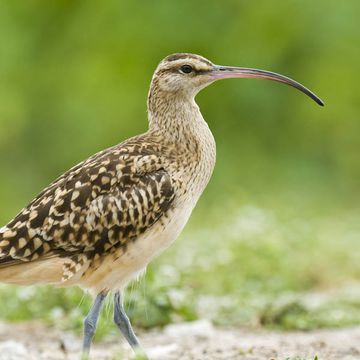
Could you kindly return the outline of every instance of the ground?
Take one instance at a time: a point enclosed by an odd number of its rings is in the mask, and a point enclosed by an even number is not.
[[[140,333],[143,344],[152,360],[236,360],[312,360],[317,358],[321,360],[360,360],[360,327],[329,330],[319,330],[308,332],[280,332],[264,330],[230,329],[222,329],[214,328],[206,319],[194,322],[170,325],[161,330],[153,330],[149,332]],[[82,339],[70,333],[46,327],[42,324],[32,322],[19,324],[0,323],[0,360],[37,359],[55,360],[65,359],[69,360],[78,359]],[[125,344],[114,337],[105,341],[97,342],[92,349],[92,359],[100,360],[131,359],[131,353]]]

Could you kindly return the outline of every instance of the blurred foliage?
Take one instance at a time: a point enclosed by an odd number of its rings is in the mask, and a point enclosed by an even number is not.
[[[162,0],[150,2],[106,1],[33,0],[22,2],[2,0],[0,5],[0,161],[2,172],[0,180],[1,222],[5,223],[47,184],[71,166],[97,151],[146,130],[146,96],[153,70],[161,59],[170,53],[183,51],[199,53],[220,64],[263,68],[288,75],[302,82],[324,99],[326,106],[321,108],[297,91],[275,83],[246,80],[232,80],[216,83],[201,93],[197,100],[217,139],[218,159],[215,173],[185,232],[174,246],[151,266],[146,277],[128,290],[129,313],[138,326],[147,327],[205,316],[220,324],[260,324],[300,329],[360,323],[360,299],[351,295],[358,290],[360,237],[359,213],[360,187],[359,48],[360,29],[358,23],[360,3],[355,0],[341,2],[333,0],[306,1],[294,0],[279,2],[226,0],[221,2],[197,1],[170,2]],[[91,301],[79,289],[25,288],[1,286],[1,317],[11,320],[40,318],[65,327],[79,329]],[[100,333],[107,333],[109,320],[100,323]],[[111,318],[109,306],[105,311]]]

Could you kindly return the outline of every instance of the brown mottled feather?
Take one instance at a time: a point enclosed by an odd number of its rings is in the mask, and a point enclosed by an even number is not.
[[[41,193],[6,226],[6,231],[0,233],[0,267],[41,259],[51,256],[67,257],[69,261],[65,262],[63,281],[71,278],[79,268],[78,264],[82,265],[86,262],[90,262],[98,254],[105,255],[114,248],[124,247],[152,226],[169,208],[174,198],[174,190],[171,177],[162,167],[161,157],[157,152],[157,141],[143,143],[145,134],[129,140],[122,144],[100,152],[74,167],[56,180]]]

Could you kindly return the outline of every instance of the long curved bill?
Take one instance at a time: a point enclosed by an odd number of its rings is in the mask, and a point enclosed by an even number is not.
[[[324,106],[324,102],[310,90],[301,84],[292,79],[282,75],[276,73],[263,70],[249,68],[235,67],[219,66],[215,65],[212,71],[212,76],[214,80],[217,80],[229,78],[255,78],[271,80],[283,83],[291,86],[299,90],[307,95],[311,98],[318,104],[321,106]]]

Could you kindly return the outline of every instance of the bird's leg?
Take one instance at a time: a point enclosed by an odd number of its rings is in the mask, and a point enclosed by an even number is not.
[[[120,291],[117,291],[114,295],[114,321],[117,326],[132,348],[136,354],[140,356],[143,359],[147,359],[146,355],[139,342],[132,328],[130,321],[125,312]]]
[[[107,295],[107,292],[100,292],[97,296],[89,312],[84,321],[84,335],[83,342],[82,359],[88,359],[91,345],[92,339],[96,331],[97,323],[101,308],[104,301]]]

